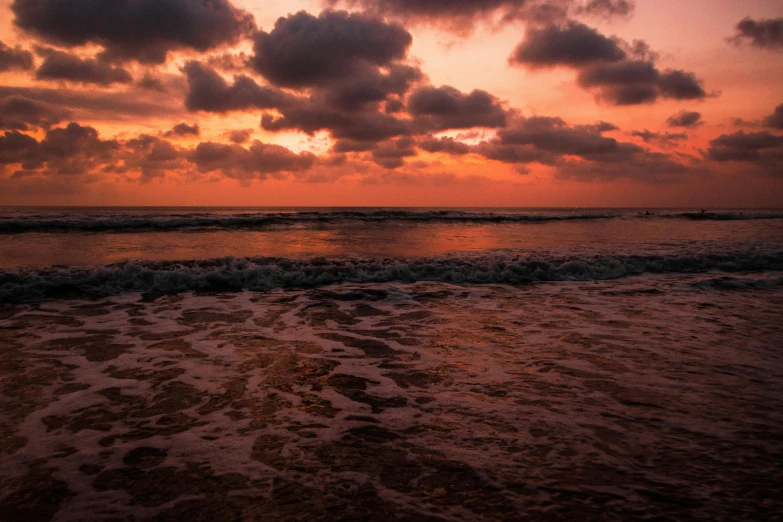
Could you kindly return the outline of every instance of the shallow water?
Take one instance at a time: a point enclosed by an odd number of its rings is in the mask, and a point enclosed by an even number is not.
[[[783,509],[779,494],[783,476],[783,360],[783,298],[782,273],[750,276],[653,275],[606,282],[551,283],[525,286],[444,284],[440,283],[339,285],[310,290],[198,295],[127,294],[95,301],[54,301],[1,309],[3,398],[0,404],[0,483],[7,494],[0,504],[0,519],[153,520],[504,520],[773,520]]]
[[[542,520],[780,520],[783,476],[783,322],[783,211],[695,210],[539,209],[0,209],[0,520],[406,520],[411,521]]]

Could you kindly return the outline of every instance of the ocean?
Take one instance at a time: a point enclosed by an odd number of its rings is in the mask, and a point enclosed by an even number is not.
[[[780,520],[783,471],[783,210],[733,209],[88,208],[2,208],[0,216],[0,486],[10,493],[0,506],[2,521],[33,512],[41,520]]]

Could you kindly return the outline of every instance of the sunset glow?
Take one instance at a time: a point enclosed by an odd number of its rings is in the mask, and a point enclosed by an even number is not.
[[[4,0],[0,4],[0,76],[0,204],[61,205],[560,206],[776,206],[781,203],[783,162],[783,71],[780,2],[640,0],[636,2],[559,0],[426,3],[399,1],[253,1],[179,2],[167,7],[140,0],[80,19],[79,2]],[[172,25],[166,16],[188,21]]]

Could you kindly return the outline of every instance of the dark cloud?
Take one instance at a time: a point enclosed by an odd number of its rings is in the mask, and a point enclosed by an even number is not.
[[[777,50],[783,50],[783,18],[757,20],[747,17],[739,22],[736,27],[736,34],[728,40],[737,44],[747,42],[756,47]]]
[[[583,161],[579,162],[567,162],[558,166],[555,175],[557,179],[584,181],[609,181],[619,179],[629,179],[649,183],[669,183],[681,180],[684,176],[703,173],[702,168],[681,163],[662,153],[645,152],[634,156],[620,163],[599,163]]]
[[[667,70],[659,77],[658,86],[663,97],[680,100],[695,100],[707,98],[708,94],[703,87],[703,82],[696,77],[694,73],[680,70]]]
[[[411,134],[412,130],[410,122],[379,112],[372,112],[346,113],[317,104],[305,102],[280,109],[282,116],[277,118],[266,113],[262,118],[262,128],[269,131],[296,130],[311,134],[321,130],[326,130],[330,132],[333,138],[360,141],[382,141],[398,136]]]
[[[264,179],[269,175],[307,170],[314,165],[316,158],[313,154],[306,152],[297,154],[282,146],[262,143],[256,140],[247,148],[237,145],[232,145],[209,142],[201,142],[189,155],[189,161],[197,165],[199,169],[204,172],[220,171],[226,176],[242,180],[259,179]]]
[[[642,131],[632,131],[630,136],[638,137],[642,139],[645,143],[656,144],[662,147],[671,147],[676,146],[678,142],[685,140],[689,137],[686,133],[663,133],[653,132],[646,129]]]
[[[92,43],[105,47],[105,57],[112,59],[133,59],[146,63],[164,63],[169,51],[180,49],[190,49],[203,52],[225,44],[233,44],[253,30],[254,22],[251,15],[235,7],[227,0],[126,0],[118,1],[80,0],[15,0],[11,6],[18,27],[47,41],[61,46],[76,46]]]
[[[416,67],[398,64],[391,64],[386,71],[375,68],[366,68],[359,73],[351,76],[342,81],[333,83],[313,95],[315,101],[347,111],[367,110],[372,105],[387,100],[391,95],[402,96],[407,92],[412,84],[423,79],[423,73]]]
[[[70,111],[48,103],[13,94],[0,98],[0,129],[27,130],[37,127],[46,129],[63,121],[70,117]]]
[[[34,138],[16,131],[7,131],[0,138],[0,165],[21,164],[26,164],[30,167],[39,165],[35,160],[38,154],[38,142]]]
[[[51,175],[68,175],[79,176],[111,160],[114,153],[121,147],[116,140],[101,140],[96,129],[70,122],[66,127],[49,129],[46,133],[44,139],[39,142],[34,138],[15,131],[5,133],[4,137],[0,139],[0,163],[7,165],[12,164],[19,164],[22,169],[28,171],[40,170]]]
[[[578,8],[578,12],[604,17],[613,17],[618,16],[623,17],[631,15],[636,7],[631,0],[590,0],[582,7]]]
[[[377,164],[388,169],[395,169],[404,166],[404,158],[408,157],[412,157],[417,155],[413,139],[409,137],[405,137],[378,144],[372,151],[372,160]]]
[[[603,17],[626,16],[633,11],[633,2],[629,0],[444,0],[326,0],[327,6],[346,5],[350,7],[359,7],[371,13],[381,16],[405,20],[406,22],[432,24],[461,33],[469,32],[477,22],[504,23],[521,20],[531,23],[549,23],[566,18],[570,15],[591,15]]]
[[[183,154],[172,144],[168,141],[157,137],[143,134],[138,137],[125,142],[125,153],[120,155],[123,160],[123,168],[121,172],[127,171],[138,171],[141,175],[140,180],[143,182],[162,177],[168,172],[182,167]]]
[[[473,90],[470,94],[465,94],[450,86],[443,86],[438,88],[431,86],[424,86],[413,91],[408,98],[407,105],[408,112],[416,119],[417,125],[428,131],[440,131],[450,129],[463,129],[477,127],[487,127],[491,128],[504,127],[506,123],[506,112],[501,105],[498,99],[485,91],[479,90]]]
[[[666,125],[669,127],[676,127],[693,128],[702,125],[703,121],[701,119],[701,113],[692,111],[687,111],[683,110],[669,117],[666,121]]]
[[[251,59],[252,66],[274,84],[289,87],[303,87],[322,86],[331,82],[341,82],[348,76],[360,73],[368,67],[387,66],[405,57],[412,40],[411,35],[399,25],[386,23],[376,18],[360,13],[349,14],[342,11],[324,11],[317,17],[302,11],[287,17],[278,19],[271,33],[259,32],[254,43],[254,55]]]
[[[206,67],[195,61],[190,61],[183,67],[187,77],[188,89],[185,102],[187,110],[223,113],[238,110],[279,108],[291,102],[291,97],[278,89],[259,85],[251,78],[244,75],[236,76],[230,85],[224,78],[215,71]]]
[[[64,88],[56,89],[32,87],[16,87],[0,86],[0,98],[14,95],[18,95],[75,112],[80,112],[92,118],[111,118],[115,121],[140,117],[175,117],[187,114],[181,106],[181,100],[171,97],[165,97],[157,93],[149,93],[136,91],[116,92],[109,92],[78,90]]]
[[[583,68],[579,73],[577,79],[580,86],[587,89],[596,88],[599,99],[612,105],[634,105],[654,102],[660,97],[682,100],[703,99],[710,96],[704,89],[700,80],[692,73],[679,70],[668,70],[662,73],[657,68],[653,62],[642,60],[624,60],[616,63],[599,63]]]
[[[642,151],[641,147],[628,143],[622,143],[613,138],[601,135],[607,130],[606,125],[569,126],[561,118],[541,117],[532,117],[521,120],[508,128],[499,130],[497,136],[496,143],[500,145],[531,147],[537,151],[555,156],[576,156],[594,161],[607,162],[625,161],[629,157]]]
[[[33,68],[34,64],[33,53],[23,49],[19,46],[12,48],[1,41],[0,42],[0,72],[3,72],[13,70],[29,70]]]
[[[701,81],[693,73],[680,70],[668,70],[661,72],[655,64],[657,56],[644,41],[625,42],[617,38],[609,38],[583,24],[571,21],[564,24],[528,29],[526,36],[509,58],[509,63],[534,69],[559,66],[571,67],[578,71],[577,82],[584,89],[594,89],[599,100],[612,105],[631,105],[653,103],[661,97],[681,100],[690,99],[702,99],[710,95],[704,89]]]
[[[228,139],[233,143],[238,144],[242,144],[248,141],[253,132],[252,129],[242,129],[240,130],[233,130],[228,132],[227,135]]]
[[[783,104],[779,104],[774,111],[770,116],[766,117],[764,121],[764,125],[770,128],[783,129]]]
[[[452,155],[464,155],[471,152],[471,147],[467,144],[450,137],[439,137],[427,136],[418,143],[419,148],[431,153],[444,153]]]
[[[525,38],[516,48],[508,60],[513,64],[522,64],[533,68],[544,67],[564,66],[577,67],[600,61],[613,62],[623,59],[627,56],[617,41],[604,36],[597,31],[581,23],[571,22],[563,26],[555,25],[542,28],[528,28]]]
[[[106,61],[89,58],[83,59],[71,54],[51,49],[44,49],[38,52],[46,57],[36,72],[36,79],[41,80],[57,80],[85,84],[93,84],[103,86],[107,86],[117,83],[129,84],[134,80],[128,71],[121,67],[112,65]]]
[[[175,136],[200,136],[200,129],[198,123],[191,125],[181,122],[173,127],[173,128],[164,134],[168,137]]]
[[[722,135],[710,142],[710,146],[707,152],[707,158],[715,161],[722,162],[732,161],[752,163],[761,166],[776,168],[778,174],[783,173],[783,136],[776,135],[765,131],[747,133],[741,131],[728,135]]]
[[[165,92],[166,90],[162,80],[154,76],[149,73],[145,73],[143,77],[137,82],[137,86],[143,89],[153,91],[161,92]]]

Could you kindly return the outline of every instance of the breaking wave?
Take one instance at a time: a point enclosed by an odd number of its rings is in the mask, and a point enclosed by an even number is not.
[[[0,302],[35,301],[48,298],[79,297],[101,297],[131,292],[149,292],[172,293],[193,291],[207,292],[309,288],[342,283],[374,283],[430,281],[463,284],[520,284],[536,282],[608,280],[649,273],[700,273],[713,271],[738,272],[783,271],[783,250],[762,252],[753,250],[731,254],[678,256],[624,256],[569,258],[537,260],[516,256],[449,256],[434,258],[402,259],[368,259],[346,258],[339,259],[227,258],[178,262],[138,261],[91,267],[57,267],[46,269],[22,269],[0,273]]]
[[[0,233],[19,233],[45,231],[157,231],[212,228],[222,229],[243,228],[262,228],[274,225],[324,224],[350,222],[386,222],[390,221],[423,222],[511,223],[535,223],[559,221],[611,219],[618,216],[611,214],[592,214],[588,213],[551,215],[456,211],[434,211],[374,210],[363,211],[221,214],[198,213],[192,214],[101,215],[65,216],[31,216],[0,219]]]

